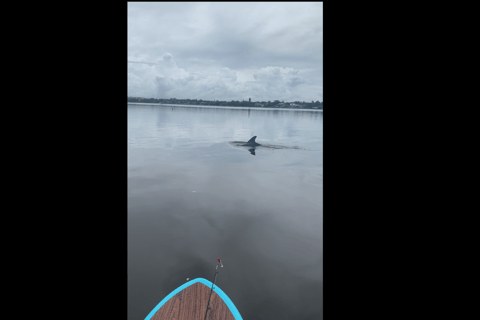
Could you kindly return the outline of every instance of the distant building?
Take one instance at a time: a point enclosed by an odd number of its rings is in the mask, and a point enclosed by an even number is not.
[[[251,98],[249,98],[249,104],[251,102]]]

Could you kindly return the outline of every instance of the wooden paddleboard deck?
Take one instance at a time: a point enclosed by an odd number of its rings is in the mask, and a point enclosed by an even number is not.
[[[155,307],[144,320],[202,320],[204,319],[212,284],[209,280],[198,278],[188,282],[174,290]],[[210,300],[209,309],[206,320],[243,320],[235,306],[228,296],[215,284]]]

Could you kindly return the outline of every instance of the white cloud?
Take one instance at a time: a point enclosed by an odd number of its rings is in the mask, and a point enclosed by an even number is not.
[[[298,74],[300,70],[275,66],[269,66],[259,69],[254,73],[252,81],[239,81],[235,70],[224,67],[214,73],[198,72],[190,68],[186,70],[177,65],[172,54],[167,52],[161,58],[156,60],[151,66],[147,64],[129,64],[128,83],[128,96],[136,96],[162,98],[181,98],[219,100],[245,100],[251,97],[254,101],[265,100],[281,100],[292,101],[300,97],[297,89],[306,81]]]
[[[270,87],[274,87],[278,88],[281,87],[285,87],[291,89],[298,85],[305,83],[305,80],[301,77],[297,76],[298,70],[290,68],[275,67],[269,66],[259,70],[259,71],[254,74],[254,78]]]

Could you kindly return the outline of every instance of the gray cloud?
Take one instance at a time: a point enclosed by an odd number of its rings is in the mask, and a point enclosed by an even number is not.
[[[128,95],[142,96],[232,100],[251,99],[260,100],[323,100],[323,3],[164,3],[130,3],[128,5]]]
[[[127,61],[127,63],[133,63],[146,64],[150,66],[156,65],[156,63],[147,62],[131,61]]]

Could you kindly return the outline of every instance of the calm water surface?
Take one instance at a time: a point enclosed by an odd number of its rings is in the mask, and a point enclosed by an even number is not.
[[[201,107],[197,106],[128,104],[128,320],[143,320],[162,299],[187,280],[200,277],[213,281],[216,259],[221,258],[224,265],[217,277],[217,284],[233,301],[244,320],[323,319],[323,112],[316,110],[293,110]],[[283,147],[278,149],[258,147],[253,156],[247,148],[231,145],[230,141],[247,141],[256,134],[258,143]]]

